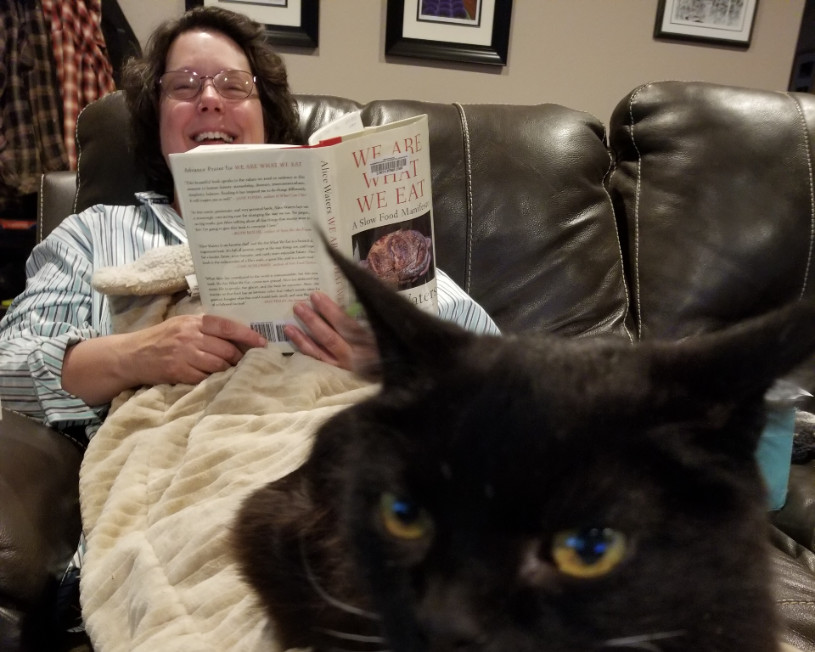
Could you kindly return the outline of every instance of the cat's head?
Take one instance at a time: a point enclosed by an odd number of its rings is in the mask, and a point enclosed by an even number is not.
[[[767,652],[774,649],[774,619],[765,546],[765,495],[753,456],[764,418],[763,394],[774,381],[815,349],[815,306],[802,303],[723,331],[674,343],[632,344],[616,340],[570,340],[542,335],[479,337],[423,313],[345,260],[338,260],[366,311],[381,352],[383,385],[379,395],[336,416],[321,429],[306,469],[315,495],[327,503],[384,625],[388,649],[489,652],[630,650]]]

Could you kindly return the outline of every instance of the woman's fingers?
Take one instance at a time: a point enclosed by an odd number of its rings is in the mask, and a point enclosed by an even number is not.
[[[368,328],[350,316],[334,301],[324,293],[318,292],[311,295],[311,303],[301,302],[295,305],[294,312],[303,328],[292,325],[286,327],[286,333],[292,342],[302,353],[336,366],[351,370],[369,373],[369,369],[378,362],[378,352],[373,335]]]
[[[350,346],[322,313],[318,313],[314,307],[304,302],[300,302],[294,306],[294,313],[304,328],[300,329],[293,326],[288,328],[293,342],[304,353],[333,365],[344,366],[343,362],[350,357]]]

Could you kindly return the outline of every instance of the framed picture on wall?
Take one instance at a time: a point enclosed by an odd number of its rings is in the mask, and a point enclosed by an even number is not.
[[[654,36],[658,38],[687,40],[737,46],[747,48],[750,43],[758,0],[659,0]]]
[[[512,0],[387,0],[386,54],[473,63],[497,65],[505,65],[507,61],[512,5]]]
[[[807,51],[796,54],[788,90],[795,92],[806,92],[810,93],[815,91],[815,51]]]
[[[319,0],[184,0],[187,11],[194,7],[216,5],[243,14],[266,26],[266,31],[269,42],[275,45],[316,48],[318,44]]]

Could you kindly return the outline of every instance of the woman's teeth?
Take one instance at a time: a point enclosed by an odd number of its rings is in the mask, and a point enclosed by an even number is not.
[[[226,133],[220,132],[203,132],[195,136],[194,140],[199,143],[205,141],[220,140],[229,143],[233,142],[234,138]]]

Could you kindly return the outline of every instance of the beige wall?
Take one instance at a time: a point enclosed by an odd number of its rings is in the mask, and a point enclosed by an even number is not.
[[[405,58],[384,60],[384,29],[386,0],[320,0],[320,46],[315,52],[286,49],[281,51],[289,67],[291,85],[296,92],[340,95],[363,101],[380,98],[415,98],[429,101],[483,103],[530,103],[553,102],[587,111],[606,121],[619,98],[642,82],[661,79],[703,80],[784,91],[788,83],[805,0],[765,0],[759,2],[752,43],[748,50],[653,40],[657,0],[514,0],[508,66],[502,67],[464,65]],[[158,21],[182,13],[184,0],[118,0],[142,43]]]

